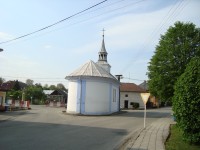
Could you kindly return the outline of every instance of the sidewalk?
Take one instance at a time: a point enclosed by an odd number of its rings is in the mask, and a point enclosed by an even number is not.
[[[170,118],[162,118],[153,123],[145,129],[142,130],[138,137],[129,142],[125,149],[128,150],[165,150],[165,148],[164,144],[169,134],[169,132],[170,124],[174,124],[175,122]]]

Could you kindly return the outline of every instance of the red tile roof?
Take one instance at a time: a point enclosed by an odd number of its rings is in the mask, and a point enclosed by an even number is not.
[[[146,90],[133,83],[121,83],[120,87],[120,91],[123,92],[141,92],[142,93],[146,92]]]
[[[15,85],[15,81],[7,81],[9,82],[2,83],[0,86],[0,90],[5,91],[7,91],[13,89],[14,85]]]
[[[21,90],[27,86],[26,84],[17,80],[15,81],[16,80],[12,81],[8,81],[4,83],[0,84],[0,91],[9,91],[13,89],[16,85],[16,82],[18,82],[19,86],[19,90]]]

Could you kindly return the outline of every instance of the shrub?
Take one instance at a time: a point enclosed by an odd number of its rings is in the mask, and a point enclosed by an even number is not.
[[[175,85],[175,90],[173,100],[173,108],[174,114],[176,118],[177,124],[183,132],[183,136],[185,140],[189,141],[191,143],[200,143],[200,57],[195,57],[197,58],[193,58],[187,66],[184,73],[178,78],[178,80]]]
[[[133,109],[135,109],[139,108],[139,103],[131,102],[130,105],[132,105]]]

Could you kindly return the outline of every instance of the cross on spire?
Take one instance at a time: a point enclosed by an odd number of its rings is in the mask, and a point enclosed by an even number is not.
[[[102,31],[103,33],[103,38],[104,36],[104,31],[105,33],[104,27]]]

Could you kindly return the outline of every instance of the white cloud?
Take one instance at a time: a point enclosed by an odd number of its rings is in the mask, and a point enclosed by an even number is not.
[[[3,70],[4,70],[4,74],[8,74],[12,75],[13,74],[17,74],[23,76],[27,74],[27,73],[31,73],[30,74],[37,70],[40,66],[37,62],[30,60],[27,58],[20,56],[9,56],[9,58],[5,56],[1,56],[1,60],[0,65]]]
[[[108,38],[109,47],[112,47],[113,50],[122,50],[135,49],[148,50],[153,51],[158,43],[160,36],[160,34],[164,34],[164,33],[169,27],[169,26],[173,25],[175,21],[186,21],[184,22],[190,21],[195,23],[200,24],[200,22],[197,22],[200,12],[199,8],[196,7],[198,6],[194,6],[197,2],[196,0],[195,3],[182,3],[184,4],[182,5],[186,7],[181,7],[180,9],[176,9],[176,5],[172,5],[159,10],[145,13],[132,13],[126,14],[103,22],[99,25],[102,27],[102,26],[106,28],[105,36],[107,40]],[[174,11],[169,11],[170,9],[175,10],[176,10],[173,14],[172,12]],[[196,4],[197,5],[200,3]]]
[[[51,49],[53,47],[50,45],[44,45],[44,48],[47,49]]]
[[[4,32],[0,32],[0,40],[3,40],[1,41],[5,40],[9,40],[14,38],[14,36],[10,34]]]
[[[158,12],[154,12],[146,14],[135,14],[137,15],[131,14],[125,15],[103,23],[101,25],[107,27],[106,38],[110,39],[109,43],[111,47],[116,50],[123,50],[127,48],[129,48],[134,49],[132,48],[138,49],[148,42],[152,45],[151,43],[155,44],[155,40],[156,42],[158,38],[158,35],[153,38],[149,38],[152,33],[156,28],[160,22],[160,18],[162,18],[166,11],[167,10],[161,10]]]

